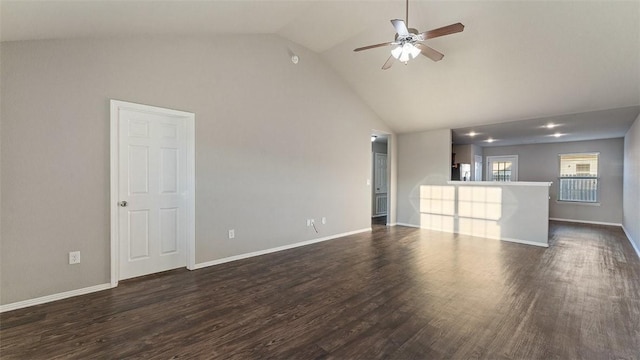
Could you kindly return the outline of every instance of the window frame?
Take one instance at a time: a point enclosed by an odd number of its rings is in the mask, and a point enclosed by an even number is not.
[[[486,177],[486,181],[500,182],[493,180],[492,164],[496,159],[497,161],[504,160],[508,160],[512,161],[511,178],[510,182],[518,182],[518,155],[498,155],[494,156],[486,156],[486,169],[485,173]]]
[[[556,202],[564,204],[600,205],[600,196],[601,180],[600,171],[601,169],[600,152],[586,151],[588,152],[559,153],[557,159],[557,176],[558,181],[556,198]],[[561,185],[562,179],[581,179],[596,180],[595,199],[594,201],[580,200],[566,200],[560,199],[561,193]],[[596,175],[595,177],[591,176],[561,176],[562,172],[562,156],[571,156],[573,155],[595,155],[597,160]]]

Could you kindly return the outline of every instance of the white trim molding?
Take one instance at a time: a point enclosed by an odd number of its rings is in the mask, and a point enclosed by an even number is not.
[[[40,297],[21,301],[2,305],[0,305],[0,313],[19,309],[51,302],[77,296],[96,292],[112,288],[111,283],[97,285],[83,288],[64,292]]]
[[[622,228],[631,245],[635,251],[638,257],[640,258],[640,250],[636,245],[633,239],[630,234],[627,230],[624,225],[621,225]]]
[[[503,237],[491,236],[486,235],[484,236],[475,235],[471,233],[457,231],[452,233],[462,235],[481,238],[488,239],[497,240],[521,244],[537,246],[547,248],[549,247],[548,243],[544,243],[527,240]],[[441,231],[443,230],[431,229],[429,230],[436,231]],[[429,228],[424,228],[427,229]]]
[[[339,238],[360,233],[372,231],[372,228],[366,228],[358,230],[337,234],[291,244],[273,248],[257,251],[214,260],[202,263],[195,264],[194,269],[198,269],[230,262],[248,258],[286,250],[321,242]]]
[[[588,206],[601,206],[601,203],[599,202],[587,202],[573,201],[555,200],[556,204],[563,205],[569,205]]]
[[[401,226],[416,228],[420,228],[420,226],[419,225],[404,223],[398,222],[394,225]]]
[[[620,227],[623,225],[619,223],[602,222],[594,221],[577,220],[573,219],[553,218],[549,218],[549,220],[556,221],[568,222],[579,223],[590,224],[599,225],[616,226]]]
[[[511,182],[489,181],[447,181],[447,184],[452,185],[487,186],[497,185],[502,186],[535,186],[550,187],[554,182],[535,182],[515,181]]]
[[[525,240],[516,239],[508,238],[494,238],[496,239],[507,242],[517,243],[521,244],[530,245],[547,248],[549,247],[549,245],[544,243],[537,242]]]

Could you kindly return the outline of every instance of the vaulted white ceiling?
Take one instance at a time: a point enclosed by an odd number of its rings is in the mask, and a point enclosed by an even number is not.
[[[390,127],[400,133],[421,130],[464,127],[640,105],[640,1],[506,1],[410,1],[410,26],[423,31],[458,22],[465,24],[464,32],[430,40],[429,45],[445,54],[444,60],[436,63],[421,57],[406,65],[398,63],[385,72],[380,68],[389,55],[389,48],[380,48],[358,53],[351,51],[356,47],[393,40],[394,32],[389,19],[404,18],[404,0],[358,1],[213,1],[133,2],[88,0],[84,1],[1,1],[0,40],[5,41],[41,39],[125,36],[144,34],[185,34],[204,35],[238,33],[277,34],[319,53]]]

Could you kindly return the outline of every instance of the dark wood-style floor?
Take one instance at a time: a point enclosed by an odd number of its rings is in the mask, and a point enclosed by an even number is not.
[[[403,227],[377,227],[371,232],[194,271],[178,270],[122,282],[119,288],[1,314],[1,359],[37,359],[64,358],[93,359],[139,358],[310,359],[318,358],[359,359],[389,358],[398,359],[640,359],[640,262],[620,228],[553,222],[550,227],[551,245],[550,249]]]

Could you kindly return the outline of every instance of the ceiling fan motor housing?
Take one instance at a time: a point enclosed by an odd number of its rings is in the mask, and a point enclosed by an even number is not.
[[[422,41],[424,40],[420,35],[419,31],[417,29],[413,28],[408,28],[409,35],[403,36],[399,36],[396,32],[395,37],[395,41],[404,43],[405,42],[411,42]]]

